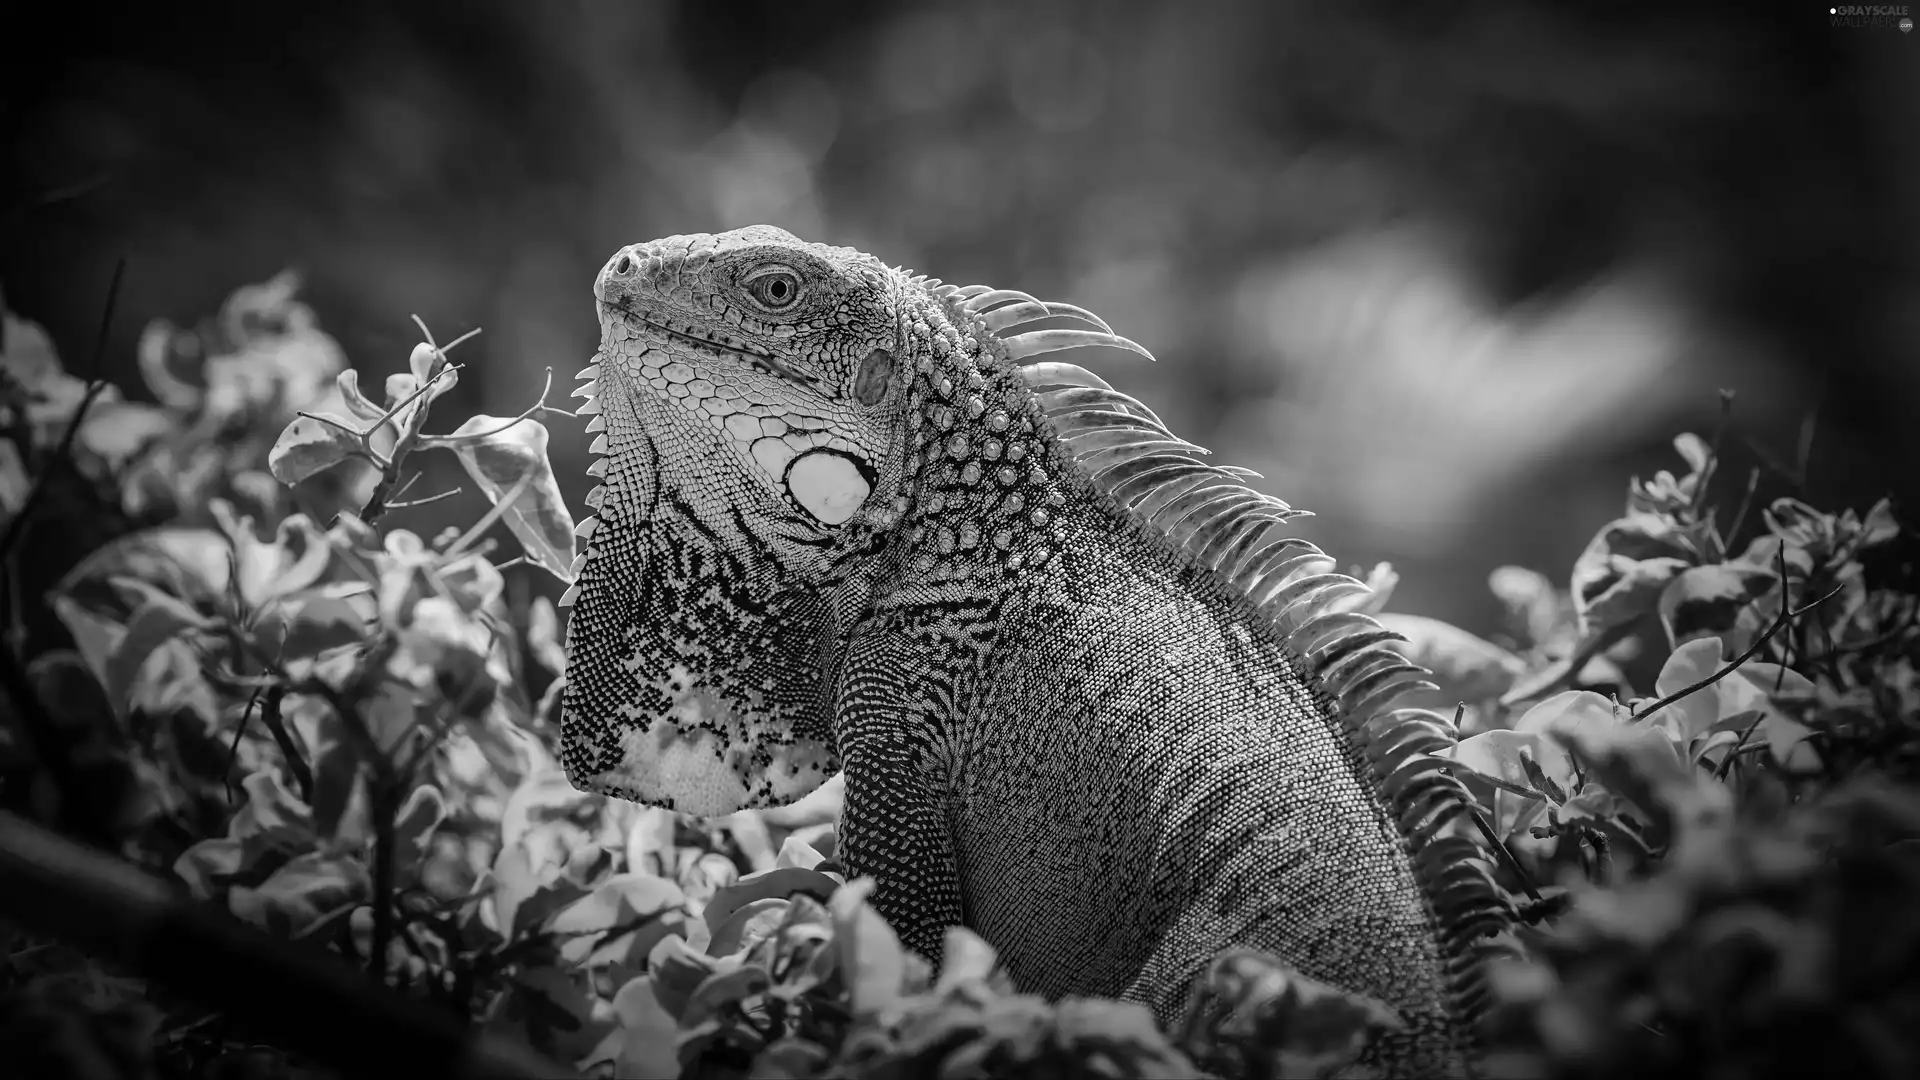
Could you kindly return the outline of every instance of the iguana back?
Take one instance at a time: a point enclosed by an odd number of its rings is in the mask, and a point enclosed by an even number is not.
[[[1388,1002],[1406,1023],[1372,1054],[1393,1075],[1460,1075],[1473,1054],[1473,1023],[1485,1000],[1478,941],[1508,916],[1459,820],[1467,795],[1428,755],[1453,741],[1444,718],[1388,707],[1424,673],[1383,646],[1391,636],[1365,616],[1329,610],[1330,600],[1365,587],[1334,573],[1319,550],[1281,531],[1295,512],[1169,433],[1146,407],[1051,353],[1094,344],[1141,350],[1084,310],[1008,291],[950,286],[759,225],[727,234],[674,237],[621,250],[595,281],[604,338],[583,390],[600,457],[568,627],[563,762],[578,787],[704,815],[788,802],[844,770],[843,860],[879,880],[874,902],[912,947],[937,958],[945,926],[964,922],[990,940],[1023,990],[1143,999],[1170,1020],[1213,955],[1236,944],[1270,950],[1306,975]]]

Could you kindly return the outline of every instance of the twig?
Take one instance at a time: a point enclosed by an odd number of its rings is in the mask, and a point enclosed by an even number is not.
[[[417,470],[393,492],[390,498],[399,499],[411,490],[412,486],[420,480],[424,474],[422,471]]]
[[[390,510],[408,509],[427,505],[457,496],[464,491],[464,487],[457,487],[443,492],[413,500],[403,501],[389,501],[385,507]]]
[[[506,431],[542,411],[553,411],[544,404],[552,386],[553,369],[549,365],[545,370],[545,384],[537,402],[510,420],[491,430],[460,435],[457,439],[452,436],[421,436],[420,444],[424,446],[439,446],[444,447],[491,437]]]
[[[375,836],[371,906],[372,914],[371,955],[368,960],[368,972],[383,985],[387,983],[387,961],[394,935],[396,832],[395,823],[400,805],[399,787],[390,771],[376,768],[371,794]]]
[[[504,494],[485,515],[451,545],[447,548],[445,555],[449,558],[461,552],[502,517],[505,513],[524,493],[530,485],[536,470],[529,468],[522,475],[515,485]]]
[[[240,745],[252,717],[255,708],[265,688],[256,686],[250,695],[234,733],[229,750],[229,758],[224,786],[226,796],[229,806],[233,803],[235,796],[232,780],[232,775],[237,759]]]
[[[387,500],[391,497],[401,464],[418,442],[432,403],[429,392],[438,381],[461,367],[447,360],[447,351],[480,333],[480,328],[474,328],[443,347],[437,344],[425,323],[417,314],[411,317],[435,352],[436,367],[414,392],[396,404],[361,437],[370,451],[372,434],[403,413],[417,401],[420,409],[414,419],[403,429],[397,428],[397,437],[392,452],[381,466],[380,476],[359,516],[368,527],[375,525],[388,508]]]
[[[1714,780],[1724,780],[1736,756],[1741,752],[1752,733],[1765,721],[1766,717],[1763,715],[1742,729],[1739,736],[1715,769]]]
[[[1822,596],[1797,609],[1787,607],[1787,571],[1784,543],[1779,552],[1782,610],[1771,626],[1737,657],[1712,674],[1633,713],[1629,719],[1637,721],[1662,708],[1710,686],[1732,673],[1754,656],[1776,635],[1794,619],[1820,605],[1839,593],[1844,586],[1837,586]]]
[[[1712,477],[1717,473],[1720,460],[1720,452],[1724,435],[1729,423],[1735,396],[1735,391],[1722,389],[1719,393],[1721,405],[1709,446],[1709,454],[1689,507],[1690,514],[1697,515],[1704,505]],[[1716,554],[1724,557],[1725,551]]]
[[[1479,830],[1494,848],[1500,857],[1502,862],[1516,877],[1531,900],[1537,903],[1543,899],[1531,877],[1503,841],[1495,834],[1477,806],[1469,806],[1469,813]]]
[[[282,753],[289,772],[300,789],[302,800],[311,803],[314,781],[311,769],[300,749],[294,742],[283,720],[282,709],[287,690],[284,684],[277,683],[267,688],[262,708],[262,724],[268,729]]]
[[[1762,470],[1758,465],[1750,470],[1748,482],[1740,504],[1725,536],[1724,546],[1731,550],[1751,508],[1753,499],[1756,493]]]
[[[89,407],[109,385],[98,377],[127,262],[123,256],[116,264],[102,317],[98,327],[94,351],[87,369],[88,386],[68,423],[51,461],[67,460]],[[0,535],[0,562],[10,558],[24,535],[24,528],[45,495],[50,469],[43,467],[20,507],[8,524],[4,535]]]
[[[67,831],[90,842],[109,847],[112,839],[108,825],[84,803],[81,780],[62,745],[58,725],[42,700],[13,642],[0,647],[0,687],[20,718],[19,729],[28,752],[46,770],[58,795],[59,819]],[[52,463],[67,459],[89,407],[108,384],[97,379],[125,272],[126,259],[117,260],[87,373],[88,387],[68,423],[53,458],[43,467],[0,539],[0,559],[10,570],[0,578],[5,594],[0,600],[0,609],[14,612],[14,591],[11,587],[14,555],[41,500],[45,498]]]
[[[1825,660],[1870,650],[1897,640],[1912,630],[1920,619],[1920,597],[1916,597],[1913,602],[1907,605],[1905,614],[1895,627],[1872,638],[1846,645],[1835,645],[1818,660]]]

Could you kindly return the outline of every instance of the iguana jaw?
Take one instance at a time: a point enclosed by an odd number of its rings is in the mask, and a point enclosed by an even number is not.
[[[733,359],[764,370],[773,375],[824,394],[829,388],[823,388],[818,381],[807,376],[779,357],[767,351],[754,349],[734,337],[709,330],[691,321],[677,320],[653,312],[631,300],[616,302],[601,299],[600,309],[603,343],[613,340],[615,326],[624,327],[626,338],[640,340],[675,341],[703,356],[721,360]]]

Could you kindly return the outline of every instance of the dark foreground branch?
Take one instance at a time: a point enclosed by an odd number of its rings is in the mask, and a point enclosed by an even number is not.
[[[80,946],[198,999],[272,1038],[284,1049],[304,1054],[353,1076],[501,1080],[577,1077],[577,1073],[544,1059],[524,1046],[481,1031],[430,1005],[387,991],[343,960],[278,939],[193,900],[178,889],[119,860],[83,848],[14,815],[0,811],[0,915],[29,929]]]

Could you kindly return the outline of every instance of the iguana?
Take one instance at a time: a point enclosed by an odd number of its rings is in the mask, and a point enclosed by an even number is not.
[[[621,248],[594,281],[602,345],[581,376],[596,476],[568,603],[561,761],[577,788],[703,816],[790,803],[842,771],[841,858],[851,873],[877,878],[873,901],[909,946],[937,960],[946,926],[964,923],[996,947],[1016,985],[1028,991],[1139,999],[1170,1021],[1210,959],[1232,945],[1267,949],[1305,975],[1388,1003],[1405,1026],[1372,1047],[1373,1063],[1394,1076],[1460,1076],[1475,1052],[1475,1020],[1487,1002],[1480,941],[1511,914],[1460,822],[1471,799],[1432,753],[1453,744],[1453,726],[1435,714],[1389,707],[1426,674],[1385,645],[1396,635],[1331,601],[1367,590],[1282,526],[1300,512],[1247,486],[1248,471],[1209,463],[1204,449],[1174,436],[1147,407],[1056,352],[1096,345],[1147,353],[1086,309],[1010,291],[916,276],[852,249],[811,244],[770,226],[673,237]]]

